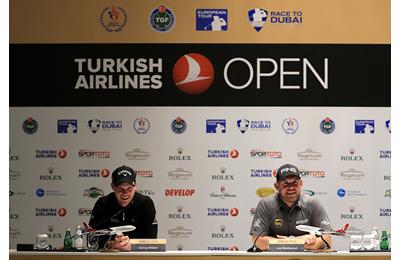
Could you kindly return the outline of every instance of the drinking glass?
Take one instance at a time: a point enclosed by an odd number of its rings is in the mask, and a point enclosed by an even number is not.
[[[88,251],[98,251],[99,247],[99,237],[91,234],[88,234],[87,237],[87,243]]]
[[[363,241],[362,237],[364,236],[360,235],[351,235],[350,238],[350,249],[353,250],[361,250],[363,245]]]
[[[45,250],[49,249],[48,236],[48,235],[44,233],[39,233],[41,234],[37,234],[35,243],[34,248],[34,249],[39,250]]]
[[[370,234],[372,235],[364,235],[363,238],[363,246],[365,250],[373,250],[374,246],[374,242],[375,240],[374,235]]]

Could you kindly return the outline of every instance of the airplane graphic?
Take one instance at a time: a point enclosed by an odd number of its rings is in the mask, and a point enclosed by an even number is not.
[[[313,234],[317,236],[325,235],[340,236],[346,236],[346,230],[348,229],[349,225],[347,222],[343,227],[337,230],[325,230],[321,228],[312,226],[304,225],[297,225],[296,228],[301,231],[307,232],[311,234]]]
[[[123,235],[123,232],[127,232],[132,231],[136,229],[136,227],[131,225],[126,225],[122,226],[112,227],[105,229],[101,229],[97,230],[93,228],[88,224],[85,222],[83,222],[84,229],[82,233],[83,234],[89,234],[92,236],[112,235]]]
[[[177,85],[186,84],[184,83],[189,83],[206,79],[208,79],[211,77],[209,76],[199,76],[201,72],[201,68],[198,62],[190,56],[189,55],[185,55],[185,57],[188,63],[188,71],[185,79],[175,84]]]

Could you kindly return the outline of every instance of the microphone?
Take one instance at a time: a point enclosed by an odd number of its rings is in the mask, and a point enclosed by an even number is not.
[[[126,209],[127,208],[123,208],[121,209],[117,212],[111,216],[97,223],[93,224],[92,225],[93,228],[97,228],[99,225],[103,224],[113,218],[119,215],[125,211]]]

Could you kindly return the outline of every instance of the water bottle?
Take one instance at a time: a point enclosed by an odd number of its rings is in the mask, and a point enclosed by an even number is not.
[[[376,226],[374,226],[373,229],[372,234],[374,238],[374,244],[373,249],[376,250],[380,250],[380,243],[378,230]]]
[[[71,233],[71,229],[67,227],[64,239],[64,251],[68,251],[73,249],[73,242]]]
[[[382,232],[381,238],[380,241],[380,249],[383,250],[388,250],[389,248],[389,243],[387,233],[385,229]]]
[[[82,231],[80,225],[78,225],[75,231],[74,238],[74,248],[79,250],[83,248],[83,238]]]

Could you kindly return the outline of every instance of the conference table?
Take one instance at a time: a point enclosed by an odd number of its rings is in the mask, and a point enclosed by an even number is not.
[[[322,252],[315,253],[313,252],[272,252],[250,253],[243,251],[178,251],[156,252],[117,252],[115,253],[105,252],[43,252],[21,251],[9,250],[9,260],[97,260],[126,260],[130,259],[141,260],[248,260],[246,259],[255,260],[320,260],[324,259],[331,260],[379,260],[390,260],[391,252],[354,252],[342,251],[326,253]]]

